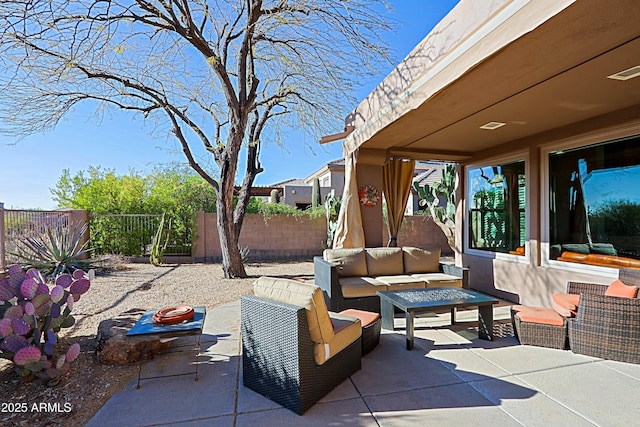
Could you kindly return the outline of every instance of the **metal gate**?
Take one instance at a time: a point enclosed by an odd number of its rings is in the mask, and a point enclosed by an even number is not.
[[[90,222],[91,242],[91,246],[99,254],[118,254],[126,256],[143,256],[149,254],[155,233],[156,233],[161,215],[147,214],[101,214],[97,215],[91,215]]]
[[[119,254],[127,256],[149,256],[162,214],[100,214],[92,215],[90,220],[91,246],[100,254]],[[191,255],[191,229],[184,233],[179,233],[174,229],[171,234],[171,239],[165,253],[167,255]]]
[[[68,212],[60,211],[24,210],[0,209],[0,212],[4,212],[4,230],[4,234],[3,238],[6,261],[6,265],[18,262],[18,259],[11,254],[17,251],[17,242],[23,239],[31,237],[36,237],[45,233],[48,228],[52,228],[60,226],[68,226],[70,214]]]

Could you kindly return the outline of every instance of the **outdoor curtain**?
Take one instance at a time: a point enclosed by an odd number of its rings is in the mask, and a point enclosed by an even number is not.
[[[356,167],[357,151],[346,156],[345,161],[345,184],[343,192],[342,201],[338,217],[338,222],[333,242],[333,248],[365,248],[365,243],[364,232],[362,222],[356,175]]]
[[[397,235],[403,219],[405,209],[409,196],[413,179],[415,160],[408,161],[400,159],[390,159],[383,167],[383,190],[386,201],[388,216],[388,229],[390,238],[387,246],[392,247],[397,247]]]

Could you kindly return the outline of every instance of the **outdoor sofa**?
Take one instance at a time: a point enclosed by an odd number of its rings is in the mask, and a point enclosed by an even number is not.
[[[328,312],[322,292],[317,286],[281,278],[261,277],[254,284],[254,294],[241,297],[241,313],[243,382],[245,386],[301,415],[321,398],[361,368],[361,321],[356,318]]]
[[[468,269],[440,262],[440,248],[419,248],[413,247],[391,248],[378,248],[326,249],[321,257],[314,257],[314,283],[324,291],[329,309],[337,312],[351,308],[370,311],[380,312],[380,302],[376,292],[381,291],[450,286],[469,289]]]

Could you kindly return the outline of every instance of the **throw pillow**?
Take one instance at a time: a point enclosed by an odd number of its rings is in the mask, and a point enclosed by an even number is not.
[[[624,284],[620,279],[615,280],[606,290],[605,295],[610,296],[614,296],[630,298],[636,298],[638,293],[638,287]]]

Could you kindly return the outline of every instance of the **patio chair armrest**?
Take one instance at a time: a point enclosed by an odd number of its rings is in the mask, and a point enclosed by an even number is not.
[[[325,295],[325,299],[330,310],[335,310],[331,305],[330,301],[334,297],[342,298],[342,291],[339,282],[337,269],[335,265],[325,260],[320,256],[316,256],[314,259],[314,277],[315,285],[320,287]]]
[[[465,267],[457,266],[453,264],[444,263],[440,263],[440,268],[441,272],[458,277],[462,278],[462,287],[465,289],[470,289],[469,284],[469,268]]]
[[[606,291],[607,287],[606,285],[587,283],[569,281],[567,287],[567,293],[572,294],[577,294],[586,293],[604,295]]]
[[[615,328],[627,328],[633,331],[636,335],[640,337],[640,299],[636,298],[630,298],[602,295],[604,294],[584,293],[581,296],[575,321],[579,323],[591,323],[600,327]]]

